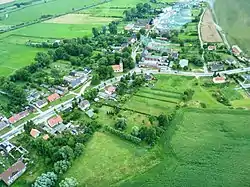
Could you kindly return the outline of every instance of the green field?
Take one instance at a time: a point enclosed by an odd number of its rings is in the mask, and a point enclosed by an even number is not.
[[[89,142],[83,155],[76,160],[71,168],[67,173],[65,177],[75,177],[79,182],[79,186],[85,186],[94,187],[98,186],[103,187],[109,186],[114,183],[120,182],[129,177],[131,177],[144,172],[155,165],[159,163],[159,159],[153,150],[148,150],[144,148],[139,147],[118,138],[112,135],[97,132],[94,136],[92,140]]]
[[[249,34],[250,30],[249,23],[250,25],[250,11],[249,13],[250,6],[249,1],[243,0],[236,0],[238,1],[231,0],[227,0],[226,4],[224,0],[216,0],[215,3],[215,10],[218,21],[220,25],[224,30],[226,33],[229,40],[232,45],[237,44],[246,52],[250,55],[250,38]]]
[[[42,15],[53,15],[64,14],[62,13],[73,11],[71,10],[79,8],[83,8],[86,6],[93,5],[91,4],[102,2],[99,0],[83,0],[85,1],[77,0],[71,0],[69,4],[67,0],[53,0],[55,1],[50,1],[45,3],[41,3],[36,5],[27,7],[23,9],[9,13],[9,17],[5,19],[1,21],[0,20],[0,24],[7,25],[12,25],[19,24],[23,22],[27,22],[39,19]]]
[[[20,45],[12,44],[0,41],[0,57],[1,55],[0,62],[0,75],[5,76],[9,75],[18,69],[28,65],[32,63],[34,60],[36,53],[40,51],[45,51],[42,49],[35,48],[24,46],[26,45]]]
[[[170,128],[162,140],[162,153],[165,157],[160,164],[143,174],[128,180],[122,184],[116,186],[126,187],[149,186],[155,187],[168,186],[168,187],[185,186],[199,187],[202,185],[211,187],[224,186],[230,187],[241,186],[248,186],[250,183],[249,175],[250,173],[249,160],[250,148],[250,136],[249,125],[250,118],[248,112],[242,111],[235,112],[224,110],[205,110],[201,111],[197,110],[191,110],[184,113],[180,112]]]

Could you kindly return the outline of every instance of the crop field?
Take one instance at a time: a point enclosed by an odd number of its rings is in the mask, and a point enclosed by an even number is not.
[[[237,186],[248,186],[250,182],[249,176],[250,172],[250,159],[248,156],[250,153],[250,136],[249,125],[250,118],[247,111],[211,110],[191,110],[184,113],[180,112],[162,140],[162,153],[165,157],[159,165],[139,176],[129,179],[123,183],[118,185],[122,187],[139,186],[149,187],[162,186],[187,186],[200,187],[201,183],[211,187],[220,186],[234,187]]]
[[[203,41],[206,42],[218,43],[222,42],[221,36],[219,34],[214,23],[214,22],[211,10],[207,9],[203,17],[201,25],[201,36]]]
[[[156,158],[156,154],[152,150],[148,150],[135,145],[120,139],[112,135],[96,132],[92,140],[88,144],[85,149],[85,153],[74,162],[73,165],[66,174],[65,177],[75,177],[79,182],[79,186],[85,186],[94,187],[98,186],[103,187],[109,186],[114,183],[119,182],[127,178],[144,172],[155,165],[159,163],[159,159]]]
[[[238,44],[246,53],[250,54],[250,37],[249,35],[250,29],[249,25],[250,21],[250,11],[249,13],[250,6],[249,1],[243,0],[233,1],[235,0],[227,0],[227,4],[226,2],[222,0],[216,0],[215,3],[215,10],[218,21],[220,25],[223,29],[227,36],[231,45]]]

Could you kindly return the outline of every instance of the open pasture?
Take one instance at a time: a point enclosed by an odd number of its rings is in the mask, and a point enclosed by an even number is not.
[[[119,182],[127,178],[144,172],[155,165],[159,163],[159,159],[157,159],[155,154],[152,150],[148,150],[135,145],[120,139],[112,135],[97,132],[87,146],[86,146],[84,154],[76,160],[74,162],[72,166],[66,174],[65,177],[75,177],[79,182],[79,186],[83,186],[86,185],[90,187],[104,187],[112,185],[114,183]]]
[[[139,176],[129,179],[122,184],[117,185],[123,187],[127,187],[131,186],[136,187],[142,186],[146,187],[165,186],[173,187],[178,186],[187,186],[200,187],[201,183],[211,187],[224,186],[232,187],[239,186],[248,186],[250,182],[249,176],[250,172],[250,160],[248,156],[250,153],[250,139],[249,122],[250,118],[247,111],[214,110],[186,110],[188,111],[178,113],[176,118],[162,140],[162,153],[165,157],[159,165]]]

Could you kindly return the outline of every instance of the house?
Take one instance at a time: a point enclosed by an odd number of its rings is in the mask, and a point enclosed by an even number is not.
[[[40,131],[36,129],[31,129],[30,134],[32,137],[36,138],[40,135]]]
[[[177,60],[179,57],[179,53],[175,51],[173,51],[171,55],[173,59]]]
[[[79,108],[83,111],[90,107],[90,102],[88,100],[85,100],[81,101],[78,105]]]
[[[225,83],[226,81],[225,77],[221,77],[217,76],[218,77],[214,77],[213,80],[214,83],[217,84]]]
[[[188,67],[189,61],[186,59],[181,59],[179,62],[179,64],[181,68]]]
[[[43,137],[44,140],[48,140],[49,139],[49,135],[47,134],[46,133]]]
[[[50,102],[52,102],[60,98],[59,94],[55,93],[47,97],[47,100]]]
[[[123,64],[121,61],[119,65],[112,65],[112,68],[115,73],[119,72],[123,72]]]
[[[85,113],[89,116],[87,117],[92,118],[94,115],[94,111],[95,110],[91,109],[89,110],[86,112]]]
[[[88,77],[87,73],[86,75],[85,72],[81,71],[73,71],[68,75],[70,76],[64,76],[63,79],[71,88],[74,88],[80,85],[86,81]]]
[[[48,125],[52,128],[59,124],[63,122],[63,120],[59,114],[58,116],[50,118],[48,121]]]
[[[129,24],[125,26],[124,29],[124,30],[129,31],[133,29],[134,25],[135,24]]]
[[[18,161],[5,171],[2,173],[0,175],[1,180],[8,186],[9,186],[18,178],[26,171],[26,165],[20,160]]]
[[[1,115],[0,116],[0,130],[1,130],[7,127],[8,125],[9,127],[9,122],[7,118],[5,116]]]
[[[55,88],[55,92],[62,96],[66,94],[68,92],[68,88],[67,87],[57,86]]]
[[[9,123],[13,124],[22,119],[29,115],[29,111],[28,110],[24,110],[26,111],[23,111],[19,113],[14,115],[8,119]]]
[[[239,56],[242,52],[242,51],[239,47],[238,45],[233,45],[232,48],[232,52],[235,56]]]
[[[214,62],[216,63],[212,63],[210,66],[211,71],[214,72],[219,71],[224,69],[224,65],[223,64],[219,62]]]
[[[106,87],[105,88],[105,93],[109,94],[107,95],[113,95],[111,94],[115,93],[116,89],[116,87],[112,86],[108,86]]]
[[[226,61],[227,64],[232,65],[236,65],[237,63],[237,61],[232,58],[228,58]]]
[[[36,107],[40,108],[40,109],[46,106],[48,103],[46,99],[42,99],[44,100],[40,100],[35,103]]]
[[[211,51],[216,50],[218,48],[215,46],[208,46],[208,50]]]
[[[1,143],[0,146],[0,150],[2,150],[8,153],[14,148],[16,148],[14,147],[16,146],[11,143],[7,141],[5,141]]]

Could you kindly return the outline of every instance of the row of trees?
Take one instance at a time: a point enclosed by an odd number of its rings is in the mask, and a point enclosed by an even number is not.
[[[132,21],[133,19],[140,18],[145,18],[146,15],[152,11],[152,7],[151,6],[149,3],[140,3],[136,5],[136,8],[132,8],[124,11],[123,13],[125,17],[124,19],[127,21]]]

